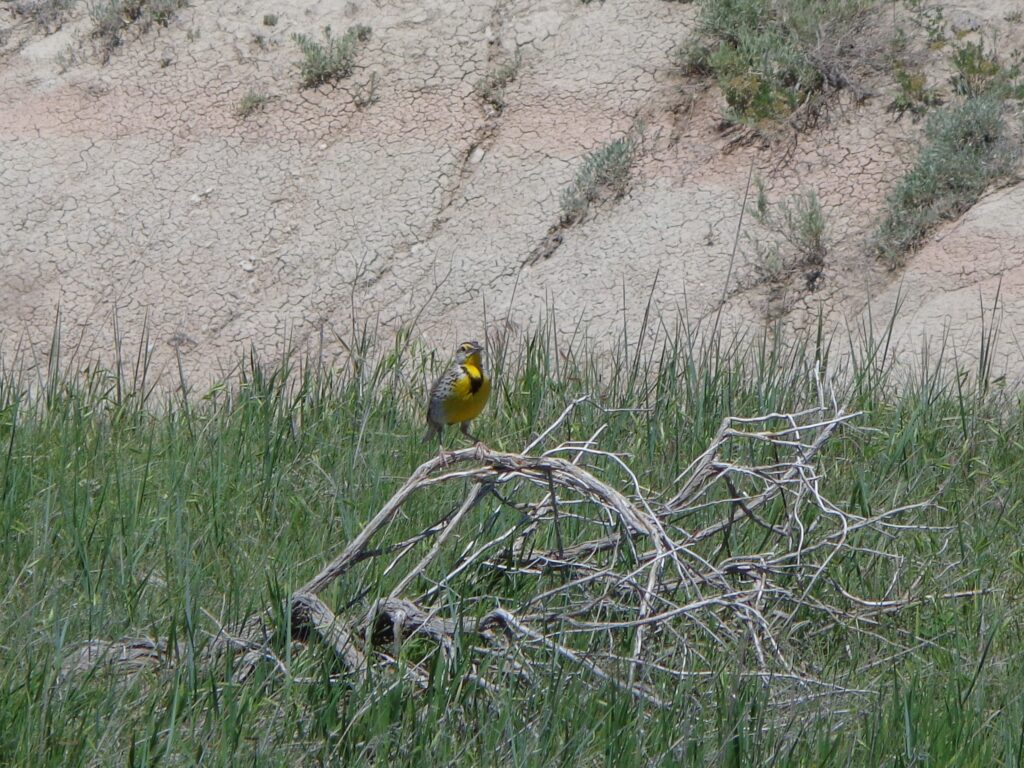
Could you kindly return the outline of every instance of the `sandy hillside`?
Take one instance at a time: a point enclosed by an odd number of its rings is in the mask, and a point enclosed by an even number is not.
[[[913,160],[922,125],[886,112],[893,84],[880,77],[863,103],[840,93],[815,125],[791,140],[767,142],[721,128],[722,94],[677,72],[669,54],[693,29],[696,5],[660,0],[496,0],[490,3],[427,0],[300,3],[195,0],[164,26],[129,30],[104,62],[85,3],[76,3],[63,23],[44,30],[6,1],[0,7],[0,349],[42,362],[60,308],[62,336],[109,360],[116,325],[130,347],[147,327],[158,367],[175,371],[177,355],[193,382],[203,383],[234,362],[249,342],[271,354],[285,343],[324,343],[333,354],[355,319],[372,318],[390,332],[415,319],[417,333],[439,348],[510,325],[524,327],[551,307],[567,331],[579,324],[597,339],[617,333],[624,318],[637,325],[650,300],[663,317],[697,320],[723,308],[726,326],[740,330],[780,318],[799,326],[822,311],[830,322],[855,325],[871,314],[877,322],[901,302],[899,333],[909,349],[930,334],[971,355],[998,289],[1003,307],[998,366],[1024,373],[1024,185],[994,189],[960,219],[939,229],[903,268],[891,272],[871,257],[865,246],[891,188]],[[773,201],[812,188],[828,215],[830,247],[821,273],[767,283],[755,260],[749,215],[733,258],[742,205],[751,175],[762,178]],[[561,195],[587,153],[641,125],[644,135],[627,194],[602,203],[575,225],[559,230]],[[328,24],[338,33],[357,23],[373,28],[350,78],[314,89],[300,89],[294,32],[316,35]],[[1024,46],[1021,2],[972,0],[946,9],[947,20],[1010,51]],[[473,91],[480,78],[512,61],[518,49],[520,65],[499,109]],[[242,117],[238,106],[249,91],[270,96],[264,108]],[[937,62],[933,81],[947,76]]]

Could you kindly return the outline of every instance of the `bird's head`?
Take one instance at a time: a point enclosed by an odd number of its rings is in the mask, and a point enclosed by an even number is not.
[[[456,353],[456,360],[458,364],[462,364],[469,363],[473,365],[479,366],[481,361],[482,345],[476,341],[467,341],[460,344]]]

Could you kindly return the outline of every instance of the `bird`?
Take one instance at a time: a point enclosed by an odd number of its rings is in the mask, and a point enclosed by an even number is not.
[[[434,382],[429,394],[426,417],[428,429],[423,439],[424,444],[436,436],[440,443],[444,426],[459,423],[462,434],[475,442],[481,442],[468,431],[470,422],[480,414],[489,398],[491,382],[483,367],[482,356],[483,347],[478,341],[465,341],[458,346],[454,364]]]

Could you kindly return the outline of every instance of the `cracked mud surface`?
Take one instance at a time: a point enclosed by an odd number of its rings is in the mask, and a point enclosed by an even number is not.
[[[63,71],[59,61],[68,44],[81,47],[89,26],[84,4],[51,36],[0,7],[0,351],[44,361],[59,306],[64,339],[81,340],[86,355],[112,356],[115,316],[129,350],[148,327],[156,365],[175,372],[178,354],[192,382],[202,384],[235,363],[248,343],[273,355],[287,343],[328,345],[357,318],[378,318],[387,333],[416,318],[416,332],[445,351],[462,337],[482,337],[489,325],[526,327],[551,306],[569,333],[579,324],[596,340],[615,338],[624,318],[637,327],[649,301],[666,318],[685,315],[692,322],[724,306],[726,327],[740,329],[764,322],[774,301],[794,326],[823,314],[839,325],[864,317],[869,296],[876,319],[902,298],[900,337],[917,346],[922,334],[948,333],[959,349],[969,350],[1000,283],[1005,311],[1000,359],[1006,368],[1024,374],[1021,350],[1024,322],[1024,187],[994,190],[962,218],[942,229],[897,273],[889,273],[867,258],[863,246],[890,188],[911,162],[921,127],[886,114],[884,93],[859,106],[840,96],[823,122],[784,152],[735,143],[717,130],[723,103],[717,90],[697,90],[673,72],[668,53],[694,26],[694,5],[647,0],[582,4],[571,0],[255,2],[195,0],[168,25],[127,39],[105,65],[87,57]],[[756,283],[743,239],[733,263],[733,244],[750,169],[765,179],[774,200],[808,187],[816,190],[829,217],[833,246],[817,291],[790,286],[781,294]],[[647,129],[629,193],[567,230],[552,257],[525,264],[560,215],[559,198],[586,153],[627,132],[640,119]],[[354,23],[373,27],[351,78],[313,90],[299,90],[293,32],[316,34],[328,23],[338,33]],[[998,33],[1003,48],[1024,45],[1024,24],[1005,20],[1018,4],[977,0],[956,7]],[[522,61],[499,115],[474,93],[474,83],[518,48]],[[235,110],[250,90],[271,96],[266,108],[242,119]],[[376,73],[378,102],[356,105]],[[261,23],[268,12],[279,15],[276,27]]]

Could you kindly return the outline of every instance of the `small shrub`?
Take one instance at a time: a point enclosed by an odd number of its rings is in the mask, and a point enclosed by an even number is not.
[[[947,40],[946,31],[946,23],[943,10],[940,6],[932,6],[932,7],[921,9],[921,22],[925,29],[929,46],[931,49],[941,49],[945,44]]]
[[[1000,99],[987,93],[947,107],[933,114],[925,128],[925,143],[914,165],[887,198],[887,214],[874,235],[872,247],[875,254],[892,268],[900,265],[908,252],[919,246],[927,233],[941,221],[956,218],[974,204],[991,183],[1012,173],[1019,155],[1018,142],[1008,138]]]
[[[694,37],[686,40],[674,49],[670,55],[674,64],[686,75],[697,77],[715,74],[711,62],[712,48],[698,38]]]
[[[101,0],[90,4],[89,9],[89,16],[93,26],[92,31],[92,36],[100,40],[107,52],[121,43],[121,34],[129,22],[125,15],[125,9],[121,0]]]
[[[30,19],[35,26],[49,34],[59,29],[68,13],[74,5],[75,0],[19,0],[11,4],[11,10],[14,15]]]
[[[146,26],[150,23],[155,23],[166,28],[178,10],[187,6],[187,0],[146,0],[144,11],[144,15],[146,19]]]
[[[955,93],[969,97],[991,92],[998,92],[1004,96],[1011,95],[1019,75],[1019,68],[1004,69],[994,51],[986,51],[983,42],[969,42],[954,49],[951,59],[955,72],[949,79]]]
[[[512,59],[504,64],[497,67],[479,80],[474,87],[475,93],[483,100],[499,112],[503,110],[506,105],[505,98],[505,92],[508,85],[516,79],[521,62],[521,56],[518,49]]]
[[[279,18],[277,14],[271,14],[265,14],[263,17],[262,22],[264,26],[273,27],[277,25]]]
[[[852,70],[872,65],[873,57],[868,53],[875,42],[862,33],[866,26],[867,13],[875,4],[875,0],[701,0],[696,34],[674,50],[673,57],[682,70],[691,75],[714,75],[729,106],[727,117],[731,122],[753,124],[786,117],[828,87],[838,88],[852,86]]]
[[[820,268],[824,266],[830,246],[828,222],[815,191],[805,191],[778,205],[776,210],[772,211],[763,182],[758,178],[754,218],[774,236],[771,240],[754,239],[755,267],[763,279],[774,282],[782,279],[796,269],[810,269],[816,275],[820,275]]]
[[[122,43],[123,34],[130,25],[137,24],[142,31],[146,31],[154,24],[166,27],[179,9],[188,6],[187,0],[100,0],[89,5],[89,15],[93,25],[92,36],[100,41],[104,57],[109,56],[110,52]]]
[[[638,131],[634,131],[628,135],[614,140],[587,155],[572,184],[564,190],[561,196],[562,225],[570,225],[582,219],[592,203],[604,197],[620,198],[628,187],[629,176],[639,147]]]
[[[266,94],[253,91],[249,91],[241,100],[236,111],[237,115],[242,118],[248,117],[258,111],[262,111],[269,102],[271,98]]]
[[[897,114],[897,119],[908,112],[916,119],[925,113],[931,107],[938,106],[943,103],[943,98],[937,89],[928,86],[926,77],[923,72],[916,71],[912,72],[900,65],[895,65],[893,72],[894,77],[900,89],[886,109]]]
[[[798,195],[790,202],[784,203],[780,206],[784,235],[799,254],[803,265],[820,266],[824,264],[828,251],[828,241],[827,222],[816,193],[811,190]]]
[[[293,35],[293,39],[305,57],[299,63],[302,88],[309,88],[351,76],[353,70],[355,54],[359,43],[368,40],[371,34],[371,29],[363,25],[356,25],[349,28],[340,38],[333,35],[329,26],[323,29],[323,43],[306,35],[297,33]]]

